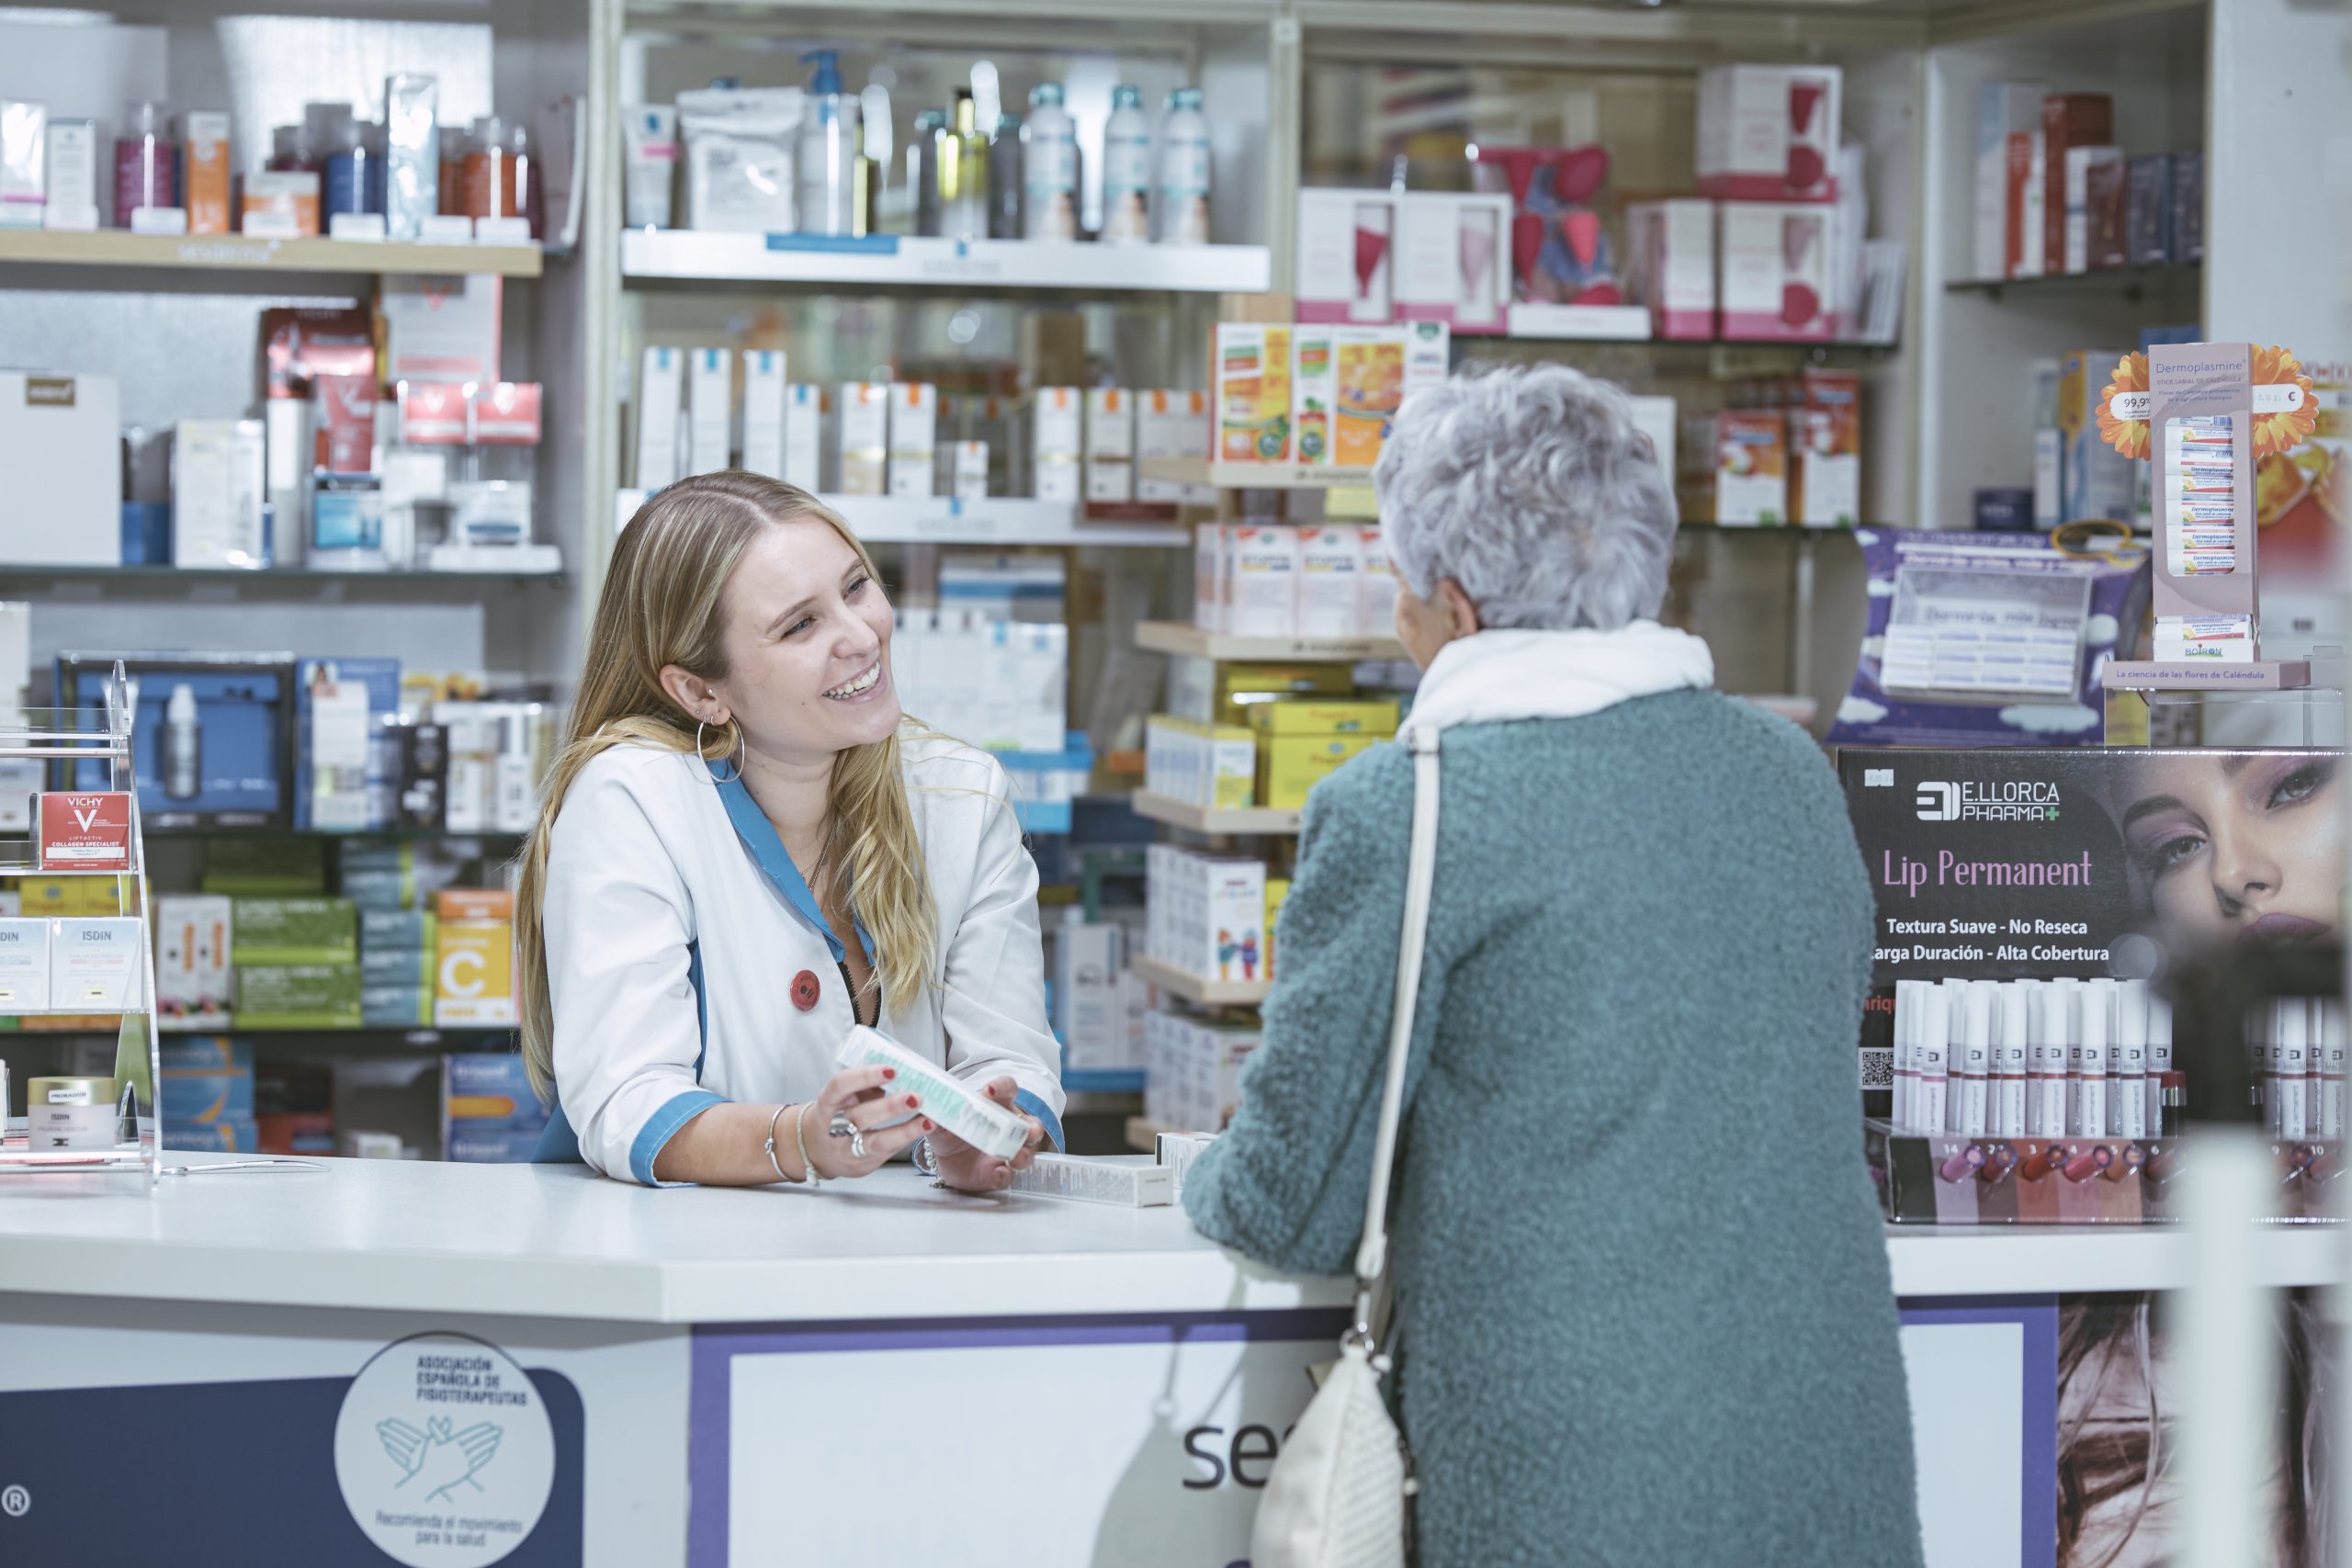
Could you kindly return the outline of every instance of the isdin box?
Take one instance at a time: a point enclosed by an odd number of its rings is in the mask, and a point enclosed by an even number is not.
[[[51,943],[50,1006],[57,1010],[119,1010],[132,1006],[143,942],[142,922],[132,919],[64,919],[58,921]]]
[[[47,1010],[51,989],[51,922],[42,919],[0,919],[0,1015]]]

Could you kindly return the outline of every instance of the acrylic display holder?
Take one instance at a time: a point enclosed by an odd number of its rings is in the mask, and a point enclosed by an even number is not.
[[[0,875],[40,877],[107,877],[116,880],[118,911],[141,924],[140,957],[126,1006],[119,1016],[113,1077],[120,1096],[116,1144],[109,1150],[36,1151],[28,1148],[25,1131],[12,1122],[0,1122],[0,1178],[53,1174],[137,1173],[151,1190],[160,1175],[157,1087],[161,1080],[151,907],[133,758],[133,704],[125,668],[118,661],[106,683],[103,715],[82,710],[20,710],[0,717],[0,759],[67,765],[66,776],[79,778],[78,763],[97,762],[106,769],[104,789],[130,795],[129,870],[79,871],[40,867],[33,844],[0,846]],[[92,1016],[87,1007],[48,1010],[54,1015]]]
[[[2004,1225],[2165,1224],[2180,1219],[2181,1169],[2196,1156],[2192,1140],[2175,1137],[2001,1138],[1899,1133],[1885,1120],[1865,1121],[1866,1158],[1888,1221],[1899,1224]],[[2272,1140],[2280,1190],[2276,1220],[2287,1224],[2333,1223],[2342,1217],[2338,1185],[2346,1151],[2341,1140]]]

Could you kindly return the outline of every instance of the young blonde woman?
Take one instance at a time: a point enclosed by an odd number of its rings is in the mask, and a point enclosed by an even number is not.
[[[1035,868],[1021,841],[1002,767],[988,755],[905,720],[889,673],[890,608],[869,558],[841,518],[801,490],[744,472],[690,478],[650,499],[622,534],[603,590],[568,735],[524,860],[517,932],[526,1054],[536,1080],[560,1102],[540,1158],[582,1158],[608,1176],[651,1185],[802,1183],[864,1176],[905,1150],[949,1187],[982,1192],[1003,1189],[1046,1137],[1060,1145],[1058,1051],[1046,1021]],[[854,1022],[868,1023],[1032,1120],[1031,1147],[1005,1162],[936,1129],[884,1068],[839,1070],[835,1055]]]

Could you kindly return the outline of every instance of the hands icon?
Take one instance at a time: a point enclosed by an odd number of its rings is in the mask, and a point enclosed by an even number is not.
[[[483,1489],[472,1477],[494,1458],[503,1435],[503,1427],[484,1422],[455,1434],[447,1417],[432,1418],[423,1432],[405,1421],[388,1419],[379,1423],[376,1429],[389,1457],[403,1472],[397,1490],[421,1479],[427,1483],[425,1495],[429,1500],[445,1500],[458,1483],[469,1484],[477,1491]]]

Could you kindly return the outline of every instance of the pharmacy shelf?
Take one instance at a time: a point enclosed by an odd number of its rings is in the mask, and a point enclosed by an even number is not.
[[[1295,835],[1301,830],[1304,810],[1278,808],[1207,808],[1146,790],[1137,790],[1131,798],[1131,807],[1137,816],[1205,835]]]
[[[1142,955],[1130,958],[1130,969],[1147,983],[1196,1005],[1218,1007],[1253,1007],[1261,1003],[1272,991],[1270,980],[1240,981],[1210,980]]]
[[[1071,289],[1094,292],[1264,292],[1271,284],[1271,252],[1257,245],[1117,246],[1060,242],[962,240],[888,235],[850,237],[637,229],[622,232],[622,276],[631,282],[696,281],[761,284],[1003,289]]]
[[[164,1020],[158,1025],[163,1035],[236,1033],[279,1042],[313,1039],[323,1042],[391,1043],[421,1048],[435,1048],[454,1040],[474,1041],[485,1036],[513,1035],[519,1032],[519,1025],[460,1027],[455,1026],[396,1026],[313,1027],[279,1025],[233,1019],[227,1023]]]
[[[567,581],[563,573],[347,570],[199,568],[155,564],[122,565],[85,565],[0,562],[0,581],[147,583],[221,582],[265,588],[300,589],[327,584],[361,583],[403,588],[429,584],[472,585],[497,584],[563,586]]]
[[[1144,458],[1137,465],[1142,478],[1227,489],[1340,489],[1370,487],[1374,479],[1372,468],[1225,462],[1201,458]]]
[[[1182,622],[1148,621],[1137,625],[1136,645],[1145,650],[1230,662],[1355,662],[1400,660],[1408,657],[1402,644],[1391,638],[1367,637],[1340,638],[1235,636],[1205,631]]]
[[[967,501],[948,497],[925,498],[831,495],[820,498],[846,519],[859,538],[869,543],[984,544],[1008,546],[1129,546],[1175,548],[1191,547],[1195,540],[1192,529],[1173,524],[1091,523],[1077,502],[996,497]]]
[[[258,271],[300,274],[443,275],[483,274],[528,278],[541,276],[544,256],[539,245],[369,242],[320,238],[276,239],[241,235],[154,236],[117,230],[62,231],[0,229],[0,264]]]
[[[1959,279],[1946,282],[1946,292],[1957,294],[1983,294],[1996,299],[2012,289],[2027,295],[2072,292],[2119,288],[2133,288],[2177,280],[2193,280],[2201,275],[2201,262],[2184,262],[2150,265],[2003,279]]]
[[[302,829],[281,826],[198,826],[150,828],[144,836],[150,840],[178,840],[220,839],[260,840],[277,841],[318,840],[324,842],[369,844],[379,843],[481,842],[518,845],[526,835],[520,831],[492,829],[465,830],[443,829],[385,829],[356,830]]]

